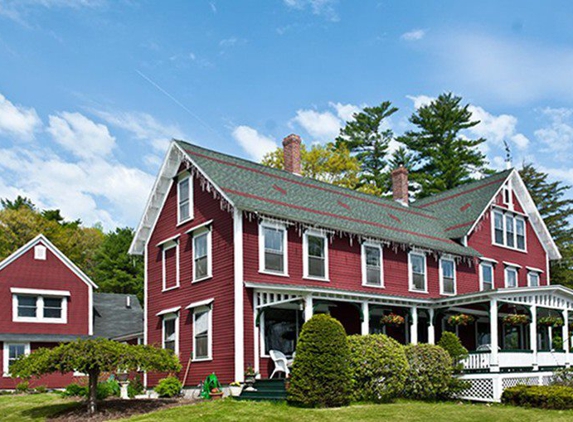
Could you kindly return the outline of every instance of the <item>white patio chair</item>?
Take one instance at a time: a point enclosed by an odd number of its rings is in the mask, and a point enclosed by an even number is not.
[[[270,350],[269,354],[275,365],[275,367],[270,377],[272,379],[275,374],[279,372],[283,372],[285,374],[285,378],[289,376],[290,372],[289,367],[289,361],[286,356],[282,352],[275,350]]]

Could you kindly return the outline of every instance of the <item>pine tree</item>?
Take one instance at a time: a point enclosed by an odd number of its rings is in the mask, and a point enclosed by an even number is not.
[[[389,143],[394,137],[392,129],[384,129],[385,120],[398,110],[389,100],[375,107],[365,107],[362,112],[354,114],[352,121],[347,122],[345,127],[341,129],[340,134],[335,141],[338,148],[344,146],[357,158],[361,165],[361,185],[372,185],[376,191],[382,192],[386,190],[388,182],[388,174],[386,170],[387,163],[386,159]]]
[[[456,187],[472,180],[472,174],[476,172],[484,172],[487,163],[485,156],[477,147],[486,141],[482,138],[476,139],[468,139],[462,132],[477,125],[479,121],[472,120],[472,113],[468,110],[469,104],[461,105],[462,98],[449,93],[441,95],[429,104],[421,107],[410,117],[409,121],[418,128],[407,132],[398,140],[408,147],[413,154],[414,166],[412,178],[421,184],[420,196],[424,197]]]
[[[537,170],[532,163],[524,163],[519,172],[541,215],[563,257],[560,262],[551,262],[551,284],[561,284],[573,287],[573,228],[569,220],[573,215],[573,200],[564,198],[565,193],[570,187],[559,181],[552,182],[548,180],[548,174]]]

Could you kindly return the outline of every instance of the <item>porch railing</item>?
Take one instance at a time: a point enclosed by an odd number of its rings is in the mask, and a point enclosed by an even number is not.
[[[470,352],[467,358],[462,361],[465,370],[477,372],[478,371],[488,371],[490,367],[490,351],[478,351],[476,352]]]
[[[549,368],[564,367],[566,363],[566,357],[564,351],[539,351],[536,357],[532,351],[526,350],[500,350],[498,354],[499,369],[513,371],[521,369],[531,369],[535,362],[539,368]],[[467,358],[462,361],[465,372],[488,372],[491,367],[491,352],[487,351],[478,351],[474,352],[470,352]]]

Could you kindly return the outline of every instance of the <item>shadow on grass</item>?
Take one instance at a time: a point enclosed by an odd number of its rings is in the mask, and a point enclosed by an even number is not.
[[[63,403],[47,405],[41,405],[28,409],[22,411],[20,415],[35,419],[42,419],[46,418],[53,417],[65,411],[78,407],[85,406],[85,403],[79,402],[71,402],[67,403]]]

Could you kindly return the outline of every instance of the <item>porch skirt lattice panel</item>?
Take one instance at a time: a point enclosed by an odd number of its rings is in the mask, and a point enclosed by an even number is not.
[[[533,376],[529,377],[510,377],[502,379],[502,387],[504,391],[507,388],[514,387],[518,385],[525,385],[530,386],[539,385],[539,376]]]
[[[552,380],[553,376],[543,376],[542,379],[542,385],[550,385]]]
[[[479,378],[477,379],[467,379],[463,380],[469,382],[470,387],[459,394],[459,398],[464,399],[483,401],[494,401],[494,387],[493,382],[495,381],[491,378]]]

